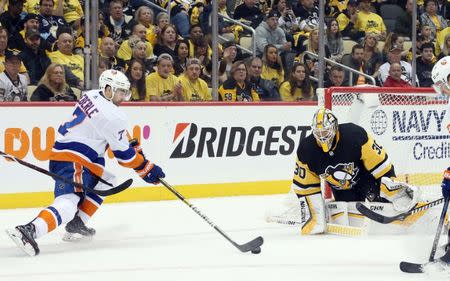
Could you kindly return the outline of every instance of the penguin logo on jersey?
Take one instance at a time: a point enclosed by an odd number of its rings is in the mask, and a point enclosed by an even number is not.
[[[335,189],[340,190],[347,190],[352,188],[355,183],[355,179],[358,173],[359,169],[358,167],[355,167],[354,163],[350,163],[344,164],[341,163],[335,166],[329,166],[326,168],[324,176],[326,181]]]

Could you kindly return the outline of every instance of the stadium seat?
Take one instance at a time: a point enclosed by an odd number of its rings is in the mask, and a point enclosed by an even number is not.
[[[386,26],[387,32],[391,32],[394,30],[395,24],[397,17],[405,13],[404,9],[399,6],[395,4],[382,4],[380,8],[380,15],[382,18]]]
[[[380,53],[384,52],[383,51],[383,50],[385,43],[384,41],[378,41],[377,48]]]
[[[252,37],[251,37],[244,36],[240,38],[240,45],[245,48],[249,50],[252,50],[252,39],[253,41]]]
[[[412,47],[412,41],[405,41],[403,45],[403,49],[406,51],[411,49]]]
[[[350,54],[352,50],[353,46],[357,44],[358,43],[352,40],[343,40],[344,52],[344,54]]]
[[[28,85],[27,88],[27,101],[30,101],[31,96],[37,87],[36,85]]]

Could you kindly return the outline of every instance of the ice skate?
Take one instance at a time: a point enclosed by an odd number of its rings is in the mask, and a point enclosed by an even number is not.
[[[88,228],[81,219],[80,217],[76,216],[65,226],[66,232],[63,238],[63,241],[69,242],[88,241],[92,240],[92,239],[96,232],[94,228]]]
[[[17,246],[30,256],[34,256],[38,255],[40,251],[37,243],[35,240],[35,226],[31,223],[27,223],[29,224],[16,226],[14,229],[7,229],[6,232],[11,239],[15,242]]]

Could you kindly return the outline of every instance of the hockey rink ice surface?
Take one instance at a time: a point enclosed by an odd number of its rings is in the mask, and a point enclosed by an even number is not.
[[[398,267],[400,261],[425,262],[429,255],[434,235],[397,235],[354,237],[327,235],[301,237],[297,228],[265,222],[265,212],[275,204],[281,204],[284,195],[271,195],[197,199],[189,200],[240,245],[260,235],[265,239],[261,254],[241,253],[180,200],[138,203],[109,204],[103,205],[88,225],[96,228],[97,234],[93,241],[81,243],[67,243],[62,241],[63,227],[38,240],[42,252],[39,256],[29,257],[20,251],[2,230],[27,221],[37,215],[39,209],[0,210],[0,281],[13,280],[77,281],[84,280],[131,281],[135,280],[212,281],[224,280],[233,281],[295,280],[300,281],[344,281],[450,280],[450,274],[403,274]]]

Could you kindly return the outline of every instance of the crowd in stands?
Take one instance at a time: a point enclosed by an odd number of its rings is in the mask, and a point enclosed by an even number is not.
[[[450,2],[442,0],[417,0],[417,19],[412,21],[413,0],[325,0],[325,38],[319,38],[319,8],[317,0],[218,0],[220,45],[213,47],[211,35],[211,0],[100,0],[99,24],[98,65],[99,74],[108,68],[124,72],[131,82],[133,101],[211,101],[212,52],[215,47],[219,54],[219,80],[218,99],[224,101],[317,101],[316,91],[319,74],[318,59],[319,47],[323,43],[326,58],[339,64],[327,63],[324,74],[326,87],[365,85],[375,81],[377,86],[412,87],[412,26],[417,25],[417,86],[428,87],[432,86],[431,71],[436,60],[450,54]],[[83,8],[84,0],[6,0],[0,10],[0,101],[72,101],[78,99],[85,83],[83,54],[85,33]],[[232,18],[255,29],[255,37],[244,27],[227,19]],[[255,55],[247,50],[252,48],[243,42],[249,38],[255,41]],[[385,13],[393,7],[398,10],[394,17]],[[338,64],[357,70],[354,74],[346,70]],[[163,12],[153,6],[158,5],[170,13]]]

